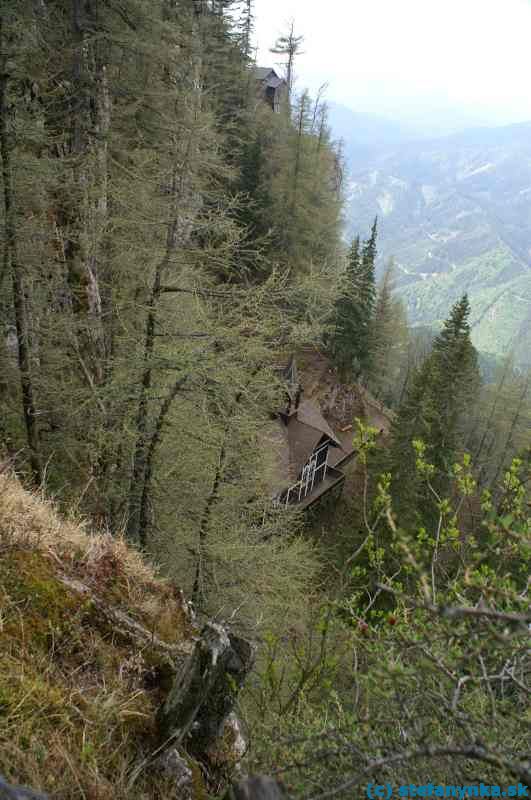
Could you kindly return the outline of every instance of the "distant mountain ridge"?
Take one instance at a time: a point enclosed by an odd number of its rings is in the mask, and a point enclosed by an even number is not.
[[[348,237],[366,232],[375,216],[380,220],[380,265],[391,256],[395,257],[397,288],[406,301],[412,323],[438,325],[445,318],[452,303],[465,291],[470,294],[474,343],[480,349],[498,356],[513,351],[518,362],[531,363],[531,126],[530,122],[498,128],[476,128],[439,138],[410,140],[401,130],[393,143],[392,136],[371,146],[357,144],[360,132],[351,133],[346,149],[351,171],[347,187],[347,210],[346,229]]]
[[[328,103],[329,122],[333,132],[334,139],[342,141],[345,156],[349,167],[354,169],[362,167],[368,158],[380,157],[382,153],[395,150],[398,145],[403,145],[419,139],[419,134],[400,123],[382,116],[360,112],[355,112],[343,105],[336,103]]]

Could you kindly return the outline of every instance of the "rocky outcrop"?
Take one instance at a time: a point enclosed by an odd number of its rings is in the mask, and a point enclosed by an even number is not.
[[[139,764],[132,774],[129,784],[130,790],[142,772],[148,769],[175,773],[177,782],[184,790],[192,780],[186,765],[186,754],[205,765],[207,773],[217,773],[224,778],[231,773],[247,750],[239,721],[233,713],[239,692],[254,663],[255,647],[248,641],[227,631],[222,625],[209,622],[204,627],[191,655],[177,671],[172,688],[160,708],[157,719],[161,742],[160,746]]]
[[[176,679],[170,692],[160,710],[158,720],[162,738],[174,746],[185,742],[188,749],[195,754],[205,754],[222,734],[224,725],[235,706],[239,690],[254,664],[255,647],[244,639],[227,632],[220,624],[206,623],[190,659]]]
[[[286,796],[280,784],[270,777],[264,776],[248,776],[230,789],[229,789],[224,800],[285,800]]]
[[[154,768],[159,771],[170,777],[173,783],[175,791],[175,796],[182,800],[192,800],[194,792],[193,789],[193,772],[187,761],[181,754],[177,748],[174,747],[162,753],[154,764]]]
[[[48,800],[48,796],[24,787],[19,787],[9,784],[0,776],[0,800]]]

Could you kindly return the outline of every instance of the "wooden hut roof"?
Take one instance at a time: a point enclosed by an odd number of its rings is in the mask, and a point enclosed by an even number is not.
[[[297,421],[303,425],[308,427],[325,436],[331,440],[337,447],[342,445],[331,428],[324,418],[318,406],[314,403],[308,400],[302,400],[297,410]]]
[[[271,73],[278,78],[277,74],[273,68],[264,67],[260,67],[256,66],[254,70],[255,77],[259,80],[265,81],[269,77]]]
[[[255,67],[254,72],[255,78],[265,84],[265,86],[276,89],[287,82],[280,76],[277,73],[273,68],[263,67]]]
[[[349,436],[336,433],[323,416],[318,401],[309,399],[300,399],[298,405],[294,401],[296,390],[301,386],[295,359],[291,357],[287,367],[277,367],[278,372],[286,383],[292,400],[289,411],[280,413],[276,421],[276,432],[272,434],[270,440],[275,452],[276,469],[273,478],[274,487],[280,489],[293,484],[298,478],[302,469],[318,446],[327,441],[332,445],[328,455],[330,467],[340,464],[350,457],[353,452]]]

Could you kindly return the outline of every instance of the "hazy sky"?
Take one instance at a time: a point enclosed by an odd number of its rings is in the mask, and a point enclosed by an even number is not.
[[[531,0],[327,0],[255,0],[256,34],[259,65],[274,66],[280,57],[267,52],[277,35],[285,30],[291,17],[295,20],[296,32],[305,35],[304,54],[299,57],[296,70],[300,84],[315,92],[320,83],[329,82],[328,98],[360,110],[405,118],[456,111],[474,121],[506,123],[531,119]]]

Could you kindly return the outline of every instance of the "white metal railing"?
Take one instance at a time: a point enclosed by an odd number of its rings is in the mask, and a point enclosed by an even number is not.
[[[303,468],[300,479],[287,490],[283,503],[287,507],[292,497],[296,496],[295,502],[300,502],[312,492],[316,482],[320,483],[325,479],[328,468],[328,443],[313,453],[309,460]],[[319,453],[326,449],[326,454],[324,462],[317,467]]]

